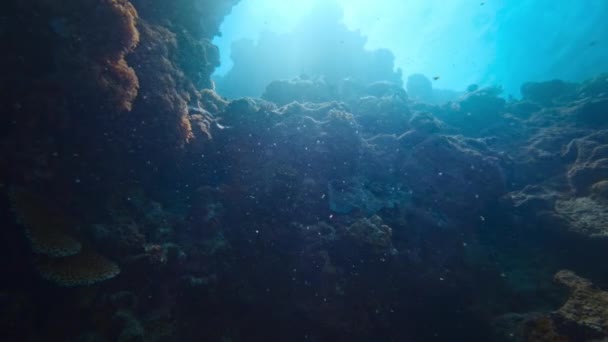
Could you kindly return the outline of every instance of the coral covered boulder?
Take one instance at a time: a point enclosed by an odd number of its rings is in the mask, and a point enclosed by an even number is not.
[[[554,318],[562,325],[568,328],[580,330],[582,334],[608,338],[608,292],[600,290],[593,285],[591,281],[577,276],[573,271],[563,270],[556,273],[554,280],[570,289],[571,293],[570,297],[567,301],[559,310],[554,313]]]
[[[539,316],[527,321],[524,327],[525,341],[608,341],[608,292],[599,289],[590,281],[577,275],[569,270],[561,270],[555,274],[553,281],[569,289],[570,295],[566,302],[557,310],[548,315]]]

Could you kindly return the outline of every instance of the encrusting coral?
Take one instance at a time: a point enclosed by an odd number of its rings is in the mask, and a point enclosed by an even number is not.
[[[38,269],[42,277],[55,283],[62,286],[77,286],[90,285],[113,278],[120,273],[120,268],[115,263],[91,250],[86,247],[80,254],[64,257],[47,259],[39,263]]]
[[[126,63],[125,56],[134,51],[139,42],[140,38],[136,25],[138,18],[138,13],[132,4],[127,0],[106,0],[100,1],[87,0],[83,1],[70,1],[56,5],[52,5],[52,11],[56,18],[61,18],[63,24],[54,30],[62,37],[62,48],[57,51],[58,66],[62,69],[71,70],[74,77],[68,88],[73,88],[76,94],[88,97],[94,94],[96,97],[94,103],[99,103],[100,107],[113,114],[131,110],[134,101],[138,94],[139,82],[134,70]]]
[[[25,232],[30,242],[33,251],[38,254],[42,254],[51,257],[63,257],[78,254],[81,250],[81,243],[66,231],[73,223],[66,217],[50,206],[50,203],[37,195],[21,188],[14,188],[10,194],[13,208],[19,221],[25,228]]]
[[[554,314],[556,320],[565,326],[570,327],[576,330],[581,330],[581,333],[588,335],[599,335],[605,337],[608,333],[608,292],[600,290],[594,286],[592,282],[587,279],[580,277],[573,272],[568,270],[561,270],[554,277],[555,281],[567,287],[571,290],[571,295],[567,302]]]
[[[525,329],[526,341],[605,341],[608,334],[608,292],[599,289],[589,280],[581,277],[569,270],[561,270],[555,274],[554,281],[568,288],[572,292],[563,306],[549,315],[545,315],[527,322]]]
[[[197,96],[197,92],[191,83],[186,80],[183,73],[172,60],[171,56],[176,53],[178,44],[174,33],[163,27],[140,20],[138,26],[142,39],[140,46],[130,57],[140,78],[140,97],[136,103],[135,115],[147,124],[142,130],[158,133],[150,135],[157,139],[163,139],[158,144],[173,147],[181,147],[193,137],[192,128],[188,116],[188,104]]]
[[[70,234],[76,223],[60,209],[53,206],[50,201],[26,189],[14,187],[10,193],[13,209],[18,219],[23,226],[34,252],[41,255],[38,259],[38,271],[42,277],[62,286],[70,286],[89,285],[112,278],[120,272],[118,265],[98,254],[90,247],[83,248],[82,243]]]
[[[108,27],[112,32],[103,31],[103,35],[107,37],[106,45],[100,46],[99,56],[104,56],[98,65],[101,69],[96,71],[98,74],[98,84],[103,91],[108,93],[110,99],[120,111],[130,111],[132,108],[132,102],[136,98],[139,86],[138,79],[133,69],[129,67],[125,59],[125,55],[133,51],[139,42],[139,34],[136,27],[136,23],[138,16],[136,10],[128,0],[104,0],[101,9],[108,14],[103,16],[103,27]]]

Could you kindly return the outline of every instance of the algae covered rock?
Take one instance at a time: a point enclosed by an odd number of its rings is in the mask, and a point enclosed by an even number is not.
[[[563,153],[563,157],[574,161],[569,168],[567,175],[571,186],[574,191],[579,194],[588,194],[591,186],[597,182],[601,181],[608,178],[608,130],[601,130],[588,135],[584,137],[572,140],[565,148]]]
[[[579,197],[566,200],[558,200],[555,205],[555,210],[565,221],[567,230],[587,237],[596,238],[608,238],[608,207],[603,203],[598,202],[588,197]]]
[[[560,327],[567,331],[567,335],[574,336],[584,336],[583,339],[600,338],[608,339],[608,292],[599,289],[594,286],[592,282],[587,279],[577,276],[574,272],[567,270],[562,270],[555,275],[554,280],[558,283],[567,287],[571,292],[570,296],[566,302],[560,309],[553,313],[553,318]]]
[[[555,274],[554,281],[570,290],[569,296],[565,303],[557,310],[547,314],[529,318],[523,324],[523,341],[556,341],[560,342],[579,341],[608,341],[608,293],[598,288],[589,280],[581,277],[569,270],[561,270]]]

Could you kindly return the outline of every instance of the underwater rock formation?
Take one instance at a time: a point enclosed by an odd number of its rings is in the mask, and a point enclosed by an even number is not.
[[[602,130],[585,137],[577,139],[573,139],[566,147],[564,151],[564,157],[570,159],[575,159],[567,173],[570,184],[574,192],[580,195],[588,194],[591,186],[597,182],[608,178],[608,166],[607,162],[608,154],[608,131]]]
[[[597,289],[589,280],[579,277],[571,271],[566,270],[562,270],[555,275],[555,281],[565,286],[570,289],[571,295],[567,302],[558,310],[555,313],[553,319],[563,326],[574,329],[579,329],[583,331],[588,330],[590,335],[597,335],[606,338],[608,334],[608,292]],[[570,332],[569,335],[574,335]]]
[[[80,204],[72,211],[83,210],[92,217],[104,216],[103,210],[116,194],[113,189],[151,179],[158,170],[151,167],[153,161],[165,165],[161,161],[197,136],[203,141],[210,138],[210,113],[192,117],[188,107],[192,105],[200,109],[199,99],[215,113],[220,102],[199,87],[211,86],[210,75],[218,62],[217,50],[209,41],[217,32],[217,25],[235,2],[229,1],[209,4],[193,1],[170,5],[126,0],[104,1],[70,1],[57,5],[44,0],[27,3],[11,1],[6,6],[12,16],[2,21],[0,33],[14,53],[1,56],[7,71],[2,76],[2,106],[8,114],[2,118],[2,140],[2,184],[15,185],[11,194],[13,206],[26,232],[33,251],[41,255],[46,277],[68,284],[89,284],[89,280],[61,280],[69,276],[63,272],[54,274],[50,271],[75,262],[96,265],[106,270],[90,277],[101,280],[117,275],[117,266],[91,251],[89,233],[108,229],[90,229],[97,220],[75,224],[70,214],[45,203],[50,198],[58,198],[56,207],[69,207],[76,203],[89,203],[84,209]],[[133,245],[143,246],[141,233],[124,223],[122,232],[129,234]],[[29,27],[27,38],[15,31],[20,27]],[[182,21],[179,16],[192,16],[193,22]],[[24,188],[41,189],[32,196]],[[203,13],[208,20],[203,23],[197,13]],[[75,260],[86,251],[87,260]],[[195,122],[195,129],[191,128],[190,119]],[[90,200],[89,192],[98,195]],[[135,170],[143,171],[134,178]]]
[[[572,95],[575,94],[578,84],[565,82],[560,80],[551,80],[553,81],[541,82],[530,82],[524,83],[521,87],[522,98],[541,105],[545,106],[558,105],[556,104],[567,102],[572,100]]]
[[[561,270],[555,274],[554,281],[569,289],[570,295],[568,299],[560,308],[549,315],[526,322],[525,333],[527,340],[542,341],[601,341],[608,338],[608,292],[601,290],[594,286],[592,282],[587,279],[580,277],[570,270]]]
[[[406,93],[389,53],[363,51],[364,39],[337,23],[335,14],[327,20],[360,54],[346,57],[338,46],[322,51],[357,60],[352,67],[327,75],[324,65],[308,65],[314,71],[289,81],[272,79],[262,98],[225,100],[209,78],[220,58],[211,41],[234,1],[71,0],[63,3],[13,1],[6,3],[0,31],[7,53],[0,55],[4,72],[0,74],[0,154],[0,210],[7,277],[0,292],[2,320],[18,340],[201,340],[218,341],[303,340],[488,341],[501,322],[505,340],[577,340],[606,338],[606,293],[591,285],[607,282],[604,261],[608,222],[607,109],[608,79],[605,74],[579,84],[556,81],[525,84],[523,101],[502,99],[499,87],[475,88],[444,105],[426,102],[430,80]],[[573,292],[566,303],[549,279],[556,269],[569,268],[589,277],[589,282],[565,270],[555,276]],[[265,70],[260,60],[245,60],[243,65],[254,71]]]
[[[195,100],[196,91],[169,57],[177,52],[177,42],[175,34],[162,26],[150,25],[142,20],[139,24],[142,38],[140,49],[136,50],[131,58],[133,64],[138,66],[136,70],[141,75],[141,96],[138,100],[136,115],[146,124],[141,128],[147,130],[150,137],[157,135],[160,140],[154,142],[160,146],[168,146],[181,147],[194,137],[188,116],[188,103]],[[144,135],[143,140],[148,137]]]
[[[80,97],[81,101],[98,103],[108,115],[115,115],[121,112],[130,111],[138,92],[139,84],[137,75],[124,58],[138,46],[140,38],[136,25],[139,18],[136,9],[128,0],[108,1],[72,1],[59,5],[41,2],[51,14],[50,22],[57,45],[54,57],[60,72],[70,72],[70,77],[58,75],[66,87],[74,92],[72,96]],[[101,26],[106,28],[103,32],[98,30]]]
[[[456,100],[445,105],[448,109],[443,113],[438,114],[438,118],[459,129],[464,134],[468,136],[494,136],[495,132],[505,125],[504,110],[506,101],[500,95],[503,91],[498,87],[486,87],[467,93]]]
[[[110,196],[107,186],[99,186],[102,181],[117,184],[136,182],[130,174],[136,171],[150,179],[154,170],[170,168],[162,159],[178,154],[181,148],[195,137],[206,140],[211,136],[201,117],[191,117],[190,107],[199,107],[202,87],[211,87],[210,75],[219,61],[217,50],[210,42],[218,27],[203,27],[218,22],[230,9],[234,1],[206,3],[194,1],[181,2],[172,5],[137,1],[70,1],[59,5],[40,0],[28,4],[12,1],[6,6],[13,16],[3,21],[0,32],[7,42],[7,49],[16,52],[3,57],[7,70],[2,77],[2,106],[7,114],[2,120],[3,134],[2,153],[8,157],[2,162],[12,166],[2,171],[4,177],[10,177],[10,183],[47,182],[68,184],[77,180],[97,188],[100,197]],[[17,27],[31,27],[27,37],[20,36]],[[197,19],[192,22],[181,21],[181,15]],[[209,20],[203,23],[197,13]]]
[[[555,204],[555,212],[565,221],[564,225],[568,231],[574,232],[590,238],[604,238],[608,237],[608,211],[605,205],[587,197],[580,197],[566,200],[558,200]]]

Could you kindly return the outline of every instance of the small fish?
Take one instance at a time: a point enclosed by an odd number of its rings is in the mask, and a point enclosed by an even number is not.
[[[596,44],[599,43],[595,40],[592,41],[587,45],[592,46],[598,45]]]
[[[480,6],[484,6],[485,4],[485,2],[481,2],[480,5]]]
[[[436,80],[435,81],[440,79],[440,76],[436,76],[432,78],[434,79],[432,80]]]

